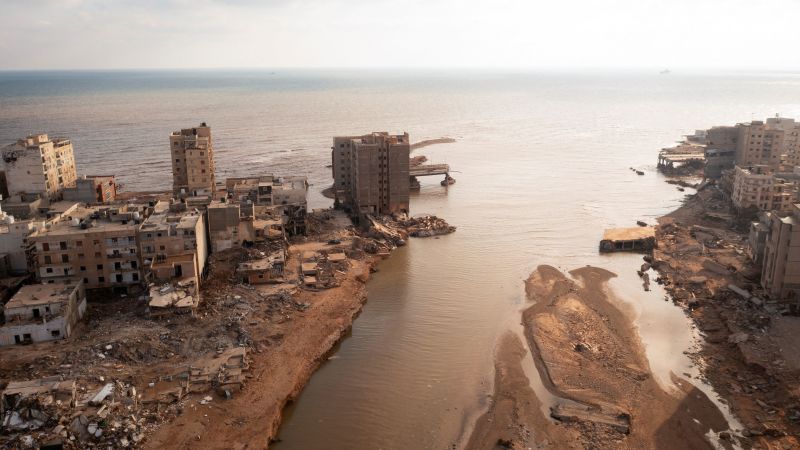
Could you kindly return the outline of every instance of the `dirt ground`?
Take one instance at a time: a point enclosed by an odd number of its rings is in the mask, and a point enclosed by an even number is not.
[[[714,448],[706,437],[710,430],[713,435],[728,428],[724,417],[704,394],[678,378],[673,379],[677,388],[667,393],[651,375],[644,350],[630,318],[617,307],[618,301],[609,297],[606,283],[614,274],[603,269],[588,267],[570,271],[571,279],[551,266],[540,266],[525,283],[528,300],[535,303],[523,312],[523,323],[529,347],[545,388],[560,399],[549,409],[551,418],[545,417],[519,363],[526,351],[515,335],[504,336],[497,349],[495,399],[486,415],[480,418],[467,448],[586,448],[631,449]],[[720,441],[721,446],[730,446],[726,441]]]

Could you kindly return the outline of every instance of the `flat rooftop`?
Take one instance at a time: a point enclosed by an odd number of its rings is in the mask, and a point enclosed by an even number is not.
[[[7,302],[5,308],[8,309],[67,302],[70,294],[78,287],[76,283],[57,282],[53,283],[30,285],[22,286],[18,292]]]
[[[630,228],[614,228],[605,230],[603,236],[602,240],[617,241],[624,241],[641,240],[651,238],[655,238],[655,227],[632,227]]]
[[[153,214],[144,221],[141,227],[142,231],[155,230],[167,230],[173,225],[179,229],[194,229],[200,219],[201,213],[194,211],[187,211],[189,212],[177,213],[164,212],[157,214]]]

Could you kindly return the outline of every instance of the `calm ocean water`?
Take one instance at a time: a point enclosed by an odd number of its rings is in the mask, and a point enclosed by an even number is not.
[[[697,128],[780,115],[800,118],[800,76],[789,74],[724,74],[720,75],[447,73],[189,71],[181,72],[90,72],[0,73],[0,143],[7,143],[34,131],[73,139],[80,174],[115,173],[127,190],[170,189],[168,133],[206,120],[213,130],[219,178],[253,173],[306,174],[312,183],[312,207],[328,205],[318,192],[330,183],[329,152],[331,136],[382,130],[410,132],[413,141],[448,136],[459,142],[420,150],[432,160],[453,165],[457,184],[445,190],[436,179],[423,180],[422,192],[412,197],[412,213],[436,213],[460,228],[455,234],[433,240],[414,240],[387,260],[369,283],[369,303],[333,359],[324,365],[290,411],[280,435],[282,449],[327,448],[442,448],[458,441],[487,400],[492,386],[492,354],[497,334],[516,326],[523,297],[522,280],[540,263],[570,269],[592,263],[619,273],[611,287],[639,312],[638,324],[655,372],[664,381],[669,371],[692,372],[682,352],[692,345],[692,331],[681,311],[663,300],[663,291],[642,292],[635,271],[641,261],[637,255],[598,256],[597,243],[604,227],[632,225],[636,220],[651,220],[677,206],[683,194],[664,182],[654,169],[657,151]],[[643,178],[631,173],[630,166],[645,170]]]

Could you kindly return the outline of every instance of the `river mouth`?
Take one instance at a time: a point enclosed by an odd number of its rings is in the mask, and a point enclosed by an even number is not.
[[[536,208],[558,213],[558,219],[543,219],[540,215],[516,217],[514,203],[531,202],[519,192],[500,189],[510,198],[490,201],[481,190],[498,188],[479,184],[478,167],[492,179],[504,168],[485,165],[478,144],[460,141],[445,147],[430,147],[423,150],[433,161],[446,159],[453,166],[472,168],[458,176],[456,185],[444,188],[435,180],[422,180],[422,189],[412,197],[412,213],[433,213],[460,227],[456,233],[436,239],[413,240],[381,263],[367,286],[369,301],[334,357],[319,370],[293,406],[287,411],[276,448],[438,448],[465,446],[472,427],[491,402],[494,391],[494,349],[500,337],[519,323],[519,310],[526,302],[521,286],[536,261],[555,261],[563,271],[589,264],[604,267],[620,275],[608,284],[636,326],[645,331],[640,336],[656,377],[664,386],[675,384],[670,374],[697,373],[684,351],[692,350],[697,336],[683,310],[664,300],[665,293],[657,286],[645,293],[636,272],[642,261],[640,254],[599,255],[596,242],[605,227],[627,225],[641,219],[654,222],[656,217],[679,205],[681,196],[655,172],[622,183],[642,183],[637,189],[654,191],[617,212],[631,219],[612,218],[607,210],[590,198],[560,205],[568,210],[560,212],[555,200],[551,206]],[[529,380],[533,363],[523,360]],[[625,188],[610,197],[626,198]],[[619,176],[628,176],[627,167],[621,167]],[[550,406],[546,400],[540,408],[545,413]],[[547,393],[536,385],[539,396]]]

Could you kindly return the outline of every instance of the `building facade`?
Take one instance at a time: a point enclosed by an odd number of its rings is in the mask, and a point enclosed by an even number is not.
[[[764,250],[761,280],[762,286],[770,297],[774,299],[782,299],[797,298],[797,294],[800,289],[800,204],[793,204],[791,214],[782,218],[775,214],[770,215],[769,232]]]
[[[737,155],[736,160],[738,165],[742,166],[759,165],[765,165],[776,169],[780,164],[796,165],[800,164],[800,148],[798,148],[799,141],[800,125],[792,119],[776,117],[761,121],[753,121],[749,123],[737,124],[738,133],[736,145]]]
[[[746,168],[735,166],[731,200],[737,209],[756,208],[763,211],[775,211],[788,212],[792,209],[792,205],[797,201],[798,189],[796,184],[775,176],[775,172],[767,165],[759,165]]]
[[[1,152],[4,164],[7,187],[10,195],[31,194],[37,194],[49,200],[61,198],[65,188],[74,187],[77,176],[72,144],[69,139],[59,138],[50,139],[47,134],[38,134],[29,136],[3,148]]]
[[[409,195],[410,187],[409,166],[410,142],[408,134],[394,135],[384,132],[375,132],[367,135],[356,137],[337,137],[333,138],[332,157],[332,166],[334,181],[334,190],[337,200],[350,208],[352,212],[359,215],[366,214],[384,214],[405,213],[409,212]]]
[[[44,282],[53,282],[74,279],[82,279],[86,289],[109,288],[126,291],[132,287],[142,285],[142,264],[138,248],[136,234],[148,208],[129,205],[117,207],[90,207],[80,206],[58,219],[50,221],[43,230],[38,230],[27,239],[34,246],[36,273],[38,279]]]
[[[6,304],[4,313],[5,323],[0,329],[0,346],[6,346],[42,342],[66,338],[70,336],[75,325],[85,313],[86,307],[86,296],[82,281],[73,281],[23,286]]]
[[[142,259],[145,272],[145,276],[148,281],[164,282],[174,279],[194,279],[198,288],[205,269],[208,253],[206,226],[203,214],[197,211],[183,212],[181,213],[158,209],[144,221],[138,231]]]
[[[115,200],[117,192],[117,187],[115,181],[115,177],[112,175],[99,176],[93,175],[91,176],[84,176],[77,179],[74,187],[65,189],[63,196],[65,200],[91,204],[99,204],[111,202]]]
[[[173,195],[178,198],[205,196],[212,196],[216,190],[214,157],[211,130],[204,121],[199,127],[183,129],[172,133],[170,137],[170,150],[172,159],[173,181]]]

